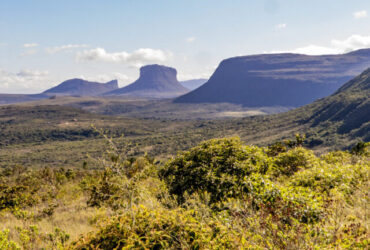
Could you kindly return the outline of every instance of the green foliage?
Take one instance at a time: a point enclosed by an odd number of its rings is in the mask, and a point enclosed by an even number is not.
[[[368,163],[364,162],[360,162],[356,164],[341,163],[338,161],[333,164],[329,164],[321,161],[320,165],[316,165],[310,169],[307,169],[298,173],[294,175],[290,181],[290,185],[295,186],[307,187],[320,194],[324,194],[329,192],[333,189],[337,189],[342,192],[346,194],[351,194],[357,188],[368,180],[368,175],[369,167]]]
[[[142,157],[126,159],[123,154],[119,151],[111,138],[109,138],[103,134],[110,146],[103,157],[99,159],[99,163],[104,169],[97,177],[92,179],[92,183],[85,186],[89,193],[89,198],[87,202],[88,206],[95,206],[99,207],[105,204],[108,205],[115,210],[125,207],[131,208],[133,204],[140,198],[140,181],[147,178],[150,174],[153,167],[153,160],[147,155]]]
[[[21,248],[14,242],[9,240],[9,230],[3,230],[5,231],[0,231],[0,249],[7,250],[20,250]]]
[[[20,172],[15,169],[10,172],[6,169],[3,171],[0,185],[0,210],[11,210],[15,212],[25,208],[33,206],[41,202],[47,201],[55,199],[61,185],[66,182],[75,179],[76,173],[72,170],[44,168],[36,171],[27,171],[25,170]],[[50,213],[51,211],[44,211]]]
[[[295,143],[281,142],[267,148],[243,145],[239,138],[216,139],[203,142],[164,163],[156,161],[147,155],[132,157],[121,151],[111,138],[106,138],[110,148],[94,163],[89,162],[83,170],[68,168],[43,168],[31,170],[20,166],[4,169],[0,173],[0,221],[0,249],[122,249],[320,249],[364,249],[368,246],[369,200],[369,177],[370,167],[368,155],[338,151],[328,153],[318,157],[310,150],[303,148],[300,136]]]
[[[173,210],[163,210],[165,209],[149,210],[142,206],[133,208],[133,215],[130,213],[126,213],[118,217],[110,219],[96,234],[84,237],[74,244],[73,248],[78,249],[93,249],[97,248],[102,249],[196,249],[229,249],[235,247],[237,233],[216,220],[208,221],[202,221],[197,212],[197,211],[179,209]]]
[[[41,233],[39,228],[34,225],[26,227],[16,227],[18,234],[19,239],[23,249],[39,249],[40,245],[44,245],[47,246],[47,249],[65,249],[65,248],[70,237],[66,232],[56,227],[52,233],[46,233],[48,234]]]
[[[254,173],[265,173],[269,165],[269,159],[265,157],[263,150],[257,147],[249,146],[243,146],[238,138],[232,138],[228,139],[217,139],[204,142],[198,146],[180,154],[175,158],[169,161],[166,165],[160,172],[160,174],[167,184],[169,188],[170,193],[178,196],[180,202],[183,202],[183,197],[185,192],[191,194],[200,191],[207,191],[211,196],[211,202],[216,202],[229,197],[235,197],[240,196],[240,187],[244,180],[244,177]]]
[[[261,210],[271,215],[274,221],[279,221],[290,224],[293,218],[305,223],[318,221],[322,217],[323,209],[323,205],[320,197],[317,197],[314,192],[306,188],[293,188],[282,186],[275,184],[266,177],[259,174],[254,174],[244,180],[243,187],[244,197],[248,203],[250,203],[252,209]]]
[[[59,228],[54,228],[54,232],[52,233],[47,234],[46,237],[50,243],[49,244],[52,249],[64,249],[67,245],[68,240],[70,239],[70,235],[68,234],[64,231]]]
[[[370,146],[370,142],[366,143],[361,141],[362,142],[358,142],[351,150],[351,153],[357,155],[369,155],[370,153],[370,149],[369,151]]]
[[[291,140],[278,141],[272,144],[267,147],[267,154],[270,156],[276,156],[281,153],[286,152],[287,152],[288,149],[291,149],[297,147],[301,147],[303,144],[306,138],[306,136],[305,135],[297,134],[295,136],[295,141]]]
[[[301,147],[298,147],[282,153],[276,156],[274,160],[274,168],[272,168],[272,172],[274,176],[283,175],[290,176],[292,175],[301,169],[309,168],[313,166],[316,160],[316,157],[312,151],[305,149]]]

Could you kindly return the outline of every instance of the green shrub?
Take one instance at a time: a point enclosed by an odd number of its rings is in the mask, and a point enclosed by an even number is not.
[[[200,191],[207,191],[211,196],[211,202],[216,202],[229,197],[236,197],[240,195],[240,186],[244,180],[244,177],[254,173],[266,173],[270,163],[270,159],[266,155],[261,148],[250,146],[243,146],[238,138],[231,138],[227,139],[216,139],[207,141],[202,143],[198,146],[191,149],[180,154],[175,158],[169,161],[164,168],[160,171],[160,175],[168,185],[170,193],[178,196],[180,202],[184,201],[183,197],[185,192],[191,194]]]
[[[290,176],[292,175],[301,169],[312,167],[317,160],[317,158],[312,151],[305,149],[302,147],[297,147],[285,152],[280,154],[275,157],[274,162],[274,167],[272,170],[273,175],[277,176],[281,175]]]
[[[321,161],[320,165],[314,166],[313,168],[302,171],[295,174],[290,181],[290,186],[296,186],[307,187],[319,194],[328,194],[331,190],[335,188],[347,194],[349,194],[355,190],[362,183],[368,181],[369,166],[366,166],[366,164],[343,164],[337,163],[329,164]]]
[[[166,249],[228,249],[235,248],[238,241],[238,234],[232,231],[226,226],[216,220],[203,221],[198,216],[196,211],[187,211],[182,209],[170,210],[159,209],[153,210],[149,210],[143,206],[133,207],[133,211],[111,219],[95,234],[83,237],[72,245],[74,249]]]
[[[366,143],[361,141],[362,142],[358,142],[353,148],[352,146],[351,152],[352,154],[359,155],[369,155],[370,153],[370,142]]]
[[[292,219],[297,219],[300,221],[305,223],[318,221],[322,216],[323,209],[322,208],[322,200],[309,189],[305,188],[287,187],[275,184],[266,177],[259,174],[254,174],[246,178],[243,184],[243,190],[244,196],[251,205],[252,208],[256,210],[261,210],[269,214],[271,214],[274,220],[290,224]]]
[[[33,205],[37,202],[34,196],[29,192],[29,188],[27,186],[21,185],[17,185],[11,186],[0,184],[0,210],[6,209],[10,209],[12,210],[20,207],[21,208]]]
[[[153,173],[153,166],[147,157],[132,158],[128,160],[121,160],[120,156],[112,156],[109,162],[106,162],[106,167],[90,184],[84,187],[88,190],[89,196],[87,203],[90,206],[101,207],[99,206],[107,205],[116,210],[123,207],[131,207],[133,203],[137,202],[140,196],[140,194],[145,185],[140,185],[143,180]]]
[[[3,230],[5,231],[0,231],[0,249],[5,250],[18,250],[22,249],[15,243],[16,242],[10,241],[8,236],[9,234],[9,230]]]

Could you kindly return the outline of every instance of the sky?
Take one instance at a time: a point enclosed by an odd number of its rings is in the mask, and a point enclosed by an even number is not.
[[[210,77],[220,62],[224,59],[236,56],[266,53],[290,52],[316,55],[345,53],[353,50],[370,47],[370,0],[364,0],[181,0],[4,0],[0,0],[0,93],[38,93],[71,78],[81,78],[92,81],[106,82],[116,78],[122,87],[138,79],[140,66],[156,63],[177,68],[179,80],[185,80]]]

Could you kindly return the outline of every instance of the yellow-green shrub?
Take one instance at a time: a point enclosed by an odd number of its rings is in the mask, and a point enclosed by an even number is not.
[[[183,197],[185,193],[191,194],[200,191],[207,191],[211,196],[210,202],[216,202],[224,199],[228,197],[235,197],[240,196],[241,186],[245,177],[253,173],[266,173],[270,164],[270,159],[261,148],[253,146],[243,146],[239,138],[229,138],[225,139],[217,139],[206,141],[195,147],[178,155],[174,159],[170,160],[160,172],[160,174],[167,184],[171,194],[177,195],[180,202],[183,202]]]
[[[95,234],[83,237],[78,241],[73,244],[73,248],[78,249],[181,249],[227,249],[234,248],[238,245],[239,237],[237,233],[232,231],[224,224],[216,220],[208,220],[202,221],[194,210],[185,210],[180,208],[175,210],[168,210],[162,209],[150,210],[142,206],[134,207],[132,211],[111,219]]]
[[[274,159],[274,167],[270,170],[272,170],[273,175],[277,176],[280,175],[290,176],[301,169],[312,167],[317,160],[317,158],[311,150],[306,149],[302,147],[296,147],[286,152],[278,154]]]

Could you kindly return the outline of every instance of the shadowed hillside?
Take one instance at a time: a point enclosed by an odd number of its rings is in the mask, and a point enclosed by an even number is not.
[[[67,95],[90,96],[94,96],[102,94],[106,92],[114,90],[118,88],[118,84],[116,80],[111,81],[104,84],[100,83],[87,81],[82,79],[72,79],[63,82],[57,86],[47,90],[43,92],[43,94],[60,95]]]
[[[296,54],[266,54],[231,58],[222,61],[216,71],[206,83],[197,89],[178,98],[174,101],[181,103],[228,102],[241,104],[252,107],[263,106],[301,106],[312,102],[319,98],[327,96],[333,93],[343,84],[370,66],[370,49],[364,49],[341,55],[334,55],[312,56]]]

